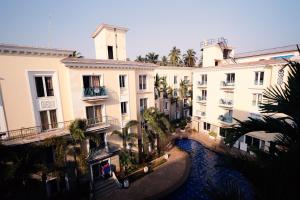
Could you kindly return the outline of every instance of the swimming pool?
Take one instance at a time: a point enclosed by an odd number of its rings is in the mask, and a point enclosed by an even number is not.
[[[237,171],[226,167],[221,164],[222,160],[222,156],[206,148],[199,143],[193,140],[187,139],[181,139],[175,141],[177,146],[190,154],[191,162],[191,166],[190,173],[185,183],[178,189],[167,197],[167,199],[183,200],[190,199],[209,200],[211,199],[207,192],[207,191],[212,183],[215,187],[216,185],[218,189],[224,188],[224,184],[229,181],[235,184],[239,189],[245,200],[250,200],[254,199],[253,194],[250,183]]]

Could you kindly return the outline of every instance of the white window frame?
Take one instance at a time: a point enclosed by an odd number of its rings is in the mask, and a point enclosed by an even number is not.
[[[211,131],[211,124],[206,122],[203,122],[203,129],[206,131]]]
[[[126,89],[127,87],[127,75],[123,74],[120,74],[119,77],[119,83],[120,89]],[[121,86],[122,84],[121,83],[121,79],[122,81],[121,77],[125,77],[123,79],[123,85],[125,86]]]
[[[179,76],[175,75],[173,81],[174,84],[178,84],[178,77]]]
[[[235,73],[226,73],[226,81],[224,82],[234,84],[235,82]],[[227,76],[228,78],[229,76],[229,82],[228,80]]]
[[[168,101],[165,101],[164,104],[164,109],[167,110],[168,110]]]
[[[252,105],[258,107],[261,102],[262,104],[262,97],[263,97],[261,93],[253,93],[252,96]]]
[[[120,103],[121,109],[121,114],[123,115],[127,115],[128,113],[128,101],[123,101]],[[125,105],[126,112],[122,113],[124,112],[122,112],[123,106],[124,103]]]
[[[55,93],[53,80],[53,76],[51,75],[34,75],[34,77],[35,89],[37,90],[36,85],[35,79],[36,77],[40,77],[42,78],[43,86],[44,96],[38,97],[37,91],[36,90],[36,98],[40,98],[51,97],[55,97]],[[50,77],[51,79],[53,90],[53,96],[48,96],[46,87],[46,83],[45,79],[46,77]]]
[[[264,71],[255,71],[254,74],[254,85],[263,85],[264,81]]]
[[[207,85],[207,74],[201,74],[201,81],[202,83],[206,83]]]
[[[139,90],[147,90],[147,75],[145,74],[140,74],[139,77]],[[144,80],[143,76],[144,78],[145,76],[145,82]]]
[[[148,108],[148,98],[140,98],[139,104],[140,104],[139,108],[140,106],[140,112]],[[141,103],[142,101],[142,105]]]

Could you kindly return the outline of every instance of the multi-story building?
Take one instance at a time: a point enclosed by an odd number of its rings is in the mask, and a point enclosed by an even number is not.
[[[299,59],[299,53],[296,45],[287,46],[244,53],[234,54],[233,48],[228,47],[226,39],[222,38],[217,40],[210,40],[202,43],[203,59],[203,67],[194,70],[193,77],[193,128],[202,133],[207,133],[212,131],[217,133],[219,138],[226,136],[226,129],[235,123],[235,119],[241,120],[245,120],[249,117],[256,118],[260,118],[259,105],[263,99],[263,90],[275,84],[281,85],[286,81],[288,73],[286,68],[282,68],[287,62],[282,58],[293,59]],[[235,146],[245,151],[248,147],[253,145],[268,152],[269,148],[276,135],[256,132],[252,132],[239,139]]]
[[[162,91],[160,95],[156,95],[156,101],[155,105],[160,111],[165,113],[169,118],[170,120],[186,118],[191,116],[192,96],[192,68],[188,67],[184,67],[160,66],[155,70],[155,74],[157,74],[159,78],[164,78],[166,82],[167,86],[167,91],[163,92]],[[172,91],[168,91],[169,88]]]
[[[71,122],[78,118],[87,120],[87,132],[93,132],[101,138],[101,145],[90,151],[89,160],[91,172],[95,171],[99,172],[100,162],[107,162],[119,169],[119,159],[117,153],[119,149],[117,145],[122,144],[121,138],[109,134],[114,130],[121,130],[129,120],[139,120],[140,112],[148,107],[155,107],[153,88],[156,65],[148,63],[141,63],[126,61],[125,34],[128,29],[109,25],[101,24],[93,35],[96,51],[96,59],[76,58],[71,56],[74,51],[3,44],[0,45],[0,123],[2,145],[16,145],[27,144],[41,141],[51,137],[60,137],[70,134],[68,127]],[[88,150],[96,145],[90,143]]]

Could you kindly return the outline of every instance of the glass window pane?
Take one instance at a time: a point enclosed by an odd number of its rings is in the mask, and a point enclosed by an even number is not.
[[[92,86],[95,87],[100,87],[100,76],[92,76]]]
[[[260,75],[260,85],[263,85],[264,76],[264,72],[261,72]]]
[[[45,77],[45,81],[46,87],[47,96],[54,96],[54,93],[52,81],[52,77]]]
[[[45,96],[44,91],[43,81],[42,77],[35,77],[35,81],[36,87],[37,97],[43,97]]]
[[[94,107],[95,109],[95,118],[96,122],[102,122],[102,107],[103,106],[99,105]]]
[[[47,111],[40,111],[40,115],[41,125],[42,130],[47,130],[49,129],[49,125],[48,120]]]
[[[49,111],[50,113],[50,117],[51,127],[53,128],[57,128],[58,126],[57,121],[56,110],[51,110]]]

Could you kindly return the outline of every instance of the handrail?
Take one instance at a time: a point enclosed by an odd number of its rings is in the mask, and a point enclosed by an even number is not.
[[[48,132],[59,130],[67,131],[68,130],[70,125],[74,120],[68,120],[70,121],[59,122],[51,124],[44,124],[40,126],[36,126],[32,127],[18,129],[6,131],[0,133],[5,135],[7,136],[2,136],[1,140],[10,140],[22,138]],[[105,116],[101,118],[85,119],[86,121],[87,128],[90,128],[101,125],[105,125],[114,124],[115,119],[109,117],[109,116]],[[47,129],[44,128],[46,127]],[[51,128],[54,127],[56,128]]]

